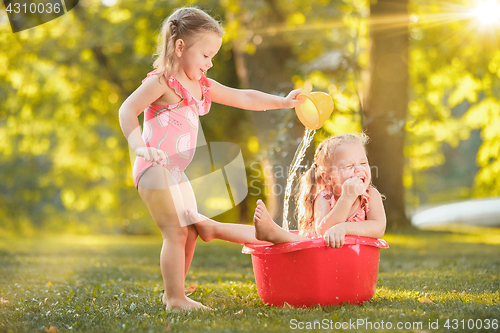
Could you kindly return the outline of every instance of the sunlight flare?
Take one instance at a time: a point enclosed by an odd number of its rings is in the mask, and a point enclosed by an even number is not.
[[[474,9],[473,14],[482,24],[491,24],[500,22],[500,6],[496,0],[490,0],[488,1],[483,1],[478,3],[476,8]]]

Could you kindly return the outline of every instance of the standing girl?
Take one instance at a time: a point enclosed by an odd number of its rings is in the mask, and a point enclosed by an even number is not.
[[[193,191],[184,171],[192,160],[197,141],[198,117],[208,113],[212,102],[255,111],[270,109],[292,108],[299,102],[295,98],[302,90],[294,90],[285,98],[253,90],[241,90],[229,88],[205,76],[205,72],[212,67],[212,60],[221,47],[223,32],[217,21],[201,10],[187,7],[178,9],[164,21],[161,31],[161,42],[158,48],[158,56],[154,64],[155,70],[147,75],[142,84],[125,100],[119,111],[120,124],[125,137],[137,156],[133,169],[133,179],[140,196],[147,206],[163,237],[163,244],[160,256],[160,264],[165,290],[163,302],[168,310],[206,308],[205,306],[186,297],[184,291],[184,281],[194,253],[197,231],[186,219],[186,208],[197,209]],[[145,115],[142,136],[137,116],[144,111]]]
[[[258,200],[254,217],[255,229],[255,236],[247,234],[243,228],[249,226],[221,223],[202,217],[193,210],[189,210],[189,217],[195,221],[195,225],[201,238],[206,241],[217,238],[240,243],[255,243],[265,241],[276,244],[302,240],[306,238],[312,238],[323,237],[326,245],[336,249],[344,245],[344,235],[354,235],[378,238],[383,236],[386,226],[386,218],[380,193],[371,184],[371,172],[365,149],[368,139],[366,135],[345,134],[331,137],[321,142],[315,153],[314,162],[311,167],[301,178],[301,184],[297,204],[299,227],[299,234],[290,233],[279,227],[271,218],[263,202]]]

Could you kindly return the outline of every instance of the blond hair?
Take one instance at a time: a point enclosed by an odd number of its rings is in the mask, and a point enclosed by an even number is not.
[[[314,230],[314,203],[321,186],[326,187],[328,186],[321,177],[321,170],[328,170],[332,165],[336,159],[336,152],[341,145],[351,143],[360,143],[365,147],[369,140],[368,136],[363,133],[357,133],[355,134],[344,134],[330,137],[319,144],[316,150],[313,163],[310,169],[303,174],[300,180],[300,188],[297,195],[297,210],[298,228],[303,232],[309,232]]]
[[[162,24],[160,35],[161,39],[156,52],[157,57],[152,66],[157,70],[157,74],[161,77],[165,72],[174,73],[177,69],[177,64],[175,56],[175,44],[177,40],[182,39],[188,47],[193,41],[193,37],[201,33],[205,33],[212,32],[218,34],[221,38],[224,32],[218,22],[208,14],[202,10],[195,7],[183,7],[174,11]]]

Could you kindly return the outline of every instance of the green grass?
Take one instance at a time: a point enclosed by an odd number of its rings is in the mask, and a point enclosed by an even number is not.
[[[489,332],[500,331],[493,320],[500,321],[500,229],[462,228],[454,231],[434,230],[387,234],[385,238],[392,247],[382,250],[376,294],[372,300],[359,306],[350,305],[304,309],[275,308],[264,305],[257,294],[250,256],[241,254],[241,246],[218,241],[199,244],[185,286],[199,285],[191,297],[213,308],[210,312],[192,312],[166,313],[161,304],[162,283],[159,268],[159,253],[162,240],[157,237],[73,236],[42,238],[0,238],[0,332],[47,332],[52,325],[60,332],[203,332],[270,332],[299,331],[290,329],[316,321],[325,324],[345,323],[342,332],[370,331],[365,324],[357,327],[346,325],[362,318],[372,323],[373,331],[442,332],[481,331],[477,329],[468,329],[467,325],[490,324]],[[405,330],[379,330],[382,320],[396,328],[398,321],[409,326],[421,321],[422,327],[415,326]],[[440,324],[438,330],[429,329],[429,322]],[[444,326],[449,318],[449,329]]]

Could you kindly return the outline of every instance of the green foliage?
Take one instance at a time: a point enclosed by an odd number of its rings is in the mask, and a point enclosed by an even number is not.
[[[4,38],[0,43],[7,52],[1,56],[7,64],[0,74],[0,83],[6,96],[3,104],[0,130],[2,163],[0,167],[10,181],[2,183],[2,204],[0,215],[7,225],[22,232],[29,232],[30,225],[51,230],[74,230],[78,232],[97,230],[109,232],[116,228],[124,233],[136,228],[140,232],[148,232],[148,227],[139,226],[137,221],[147,213],[139,204],[136,194],[131,189],[131,171],[126,143],[118,126],[117,113],[120,104],[139,82],[139,72],[146,72],[155,41],[137,47],[127,36],[138,34],[137,40],[149,40],[155,28],[137,22],[141,12],[136,10],[133,18],[129,7],[107,7],[96,1],[86,3],[84,8],[77,7],[67,15],[36,28],[16,34],[9,33],[9,26],[2,26]]]
[[[476,157],[478,169],[471,192],[458,189],[442,189],[443,193],[448,192],[447,200],[470,197],[499,196],[498,173],[500,169],[499,155],[500,121],[500,59],[498,26],[482,26],[477,18],[462,15],[463,11],[471,12],[475,5],[474,1],[458,1],[454,4],[435,3],[431,4],[419,1],[412,1],[410,11],[417,20],[410,28],[412,40],[410,55],[411,99],[407,126],[408,142],[405,153],[409,160],[405,181],[407,187],[417,188],[419,192],[427,193],[434,180],[426,177],[428,170],[445,163],[443,151],[444,144],[456,148],[462,141],[470,139],[472,131],[480,130],[482,142]],[[419,205],[419,197],[412,197],[411,204]]]
[[[71,236],[54,238],[0,238],[0,332],[44,332],[52,325],[60,332],[158,332],[166,330],[176,332],[197,332],[210,330],[217,332],[282,332],[290,329],[290,320],[313,322],[325,319],[339,322],[367,318],[372,322],[422,322],[425,331],[430,320],[440,322],[439,332],[449,332],[444,327],[445,319],[498,319],[500,296],[498,288],[500,234],[498,230],[476,228],[451,231],[428,231],[415,233],[387,234],[385,238],[391,247],[381,252],[377,289],[372,300],[361,305],[349,305],[303,309],[276,308],[264,305],[257,295],[250,256],[241,253],[241,246],[220,241],[199,244],[186,280],[186,287],[198,285],[189,296],[211,307],[212,311],[167,313],[161,303],[162,287],[158,258],[162,237]],[[346,332],[360,331],[346,328]]]
[[[14,35],[7,24],[0,26],[2,37],[0,47],[4,51],[0,56],[0,87],[2,103],[0,111],[0,168],[4,181],[0,185],[0,229],[29,234],[38,229],[84,233],[91,231],[129,233],[152,233],[156,228],[132,184],[132,170],[127,143],[120,130],[117,114],[120,105],[152,68],[152,55],[156,52],[157,31],[163,19],[181,3],[162,4],[152,1],[141,2],[125,1],[109,7],[98,1],[87,1],[59,19]],[[221,110],[217,121],[213,121],[207,134],[211,141],[228,141],[214,135],[226,128],[235,129],[227,134],[234,135],[242,125],[230,126],[238,115],[226,116],[227,111]],[[235,75],[221,71],[217,73],[223,83]],[[220,53],[227,58],[231,50],[227,48]],[[200,7],[212,5],[207,1],[197,3]],[[218,114],[218,107],[213,107],[212,112]]]
[[[223,23],[226,32],[223,45],[209,74],[221,83],[234,87],[239,85],[234,55],[236,49],[252,54],[266,43],[289,46],[291,51],[287,61],[293,83],[298,87],[308,87],[327,92],[334,98],[336,111],[315,137],[318,142],[328,135],[361,130],[364,126],[361,111],[364,73],[367,69],[369,54],[369,0],[260,1],[234,1],[220,0],[154,2],[121,1],[109,7],[96,0],[81,3],[66,15],[38,27],[13,34],[7,24],[0,25],[0,159],[0,229],[29,234],[38,230],[86,232],[152,233],[155,229],[148,212],[133,187],[131,165],[127,143],[121,132],[117,117],[119,106],[151,69],[160,24],[177,6],[193,4],[207,10]],[[406,130],[409,134],[405,153],[408,159],[404,182],[409,189],[409,203],[415,206],[426,201],[500,195],[500,185],[500,52],[498,48],[498,31],[488,31],[470,19],[454,19],[448,12],[474,6],[471,0],[457,0],[455,6],[416,0],[410,1],[411,41],[410,57],[411,99]],[[294,116],[291,112],[278,123],[273,146],[258,140],[247,113],[214,104],[209,116],[200,118],[207,141],[235,142],[241,147],[248,169],[264,149],[277,155],[283,152],[282,145],[297,145],[287,135]],[[480,148],[476,155],[477,171],[472,189],[463,183],[443,190],[446,184],[435,189],[437,176],[431,174],[436,167],[446,165],[446,151],[459,145],[480,131]],[[230,219],[238,219],[236,212],[231,212]],[[325,59],[338,59],[325,65]],[[459,172],[449,177],[462,178]]]
[[[29,234],[41,229],[54,231],[144,233],[153,232],[154,226],[150,221],[148,212],[133,188],[128,147],[120,131],[117,116],[118,108],[151,69],[152,56],[155,52],[157,31],[163,19],[182,2],[167,5],[151,1],[141,2],[124,1],[109,7],[99,1],[89,1],[79,5],[67,15],[38,27],[13,35],[6,24],[1,26],[3,38],[0,45],[6,52],[0,55],[0,82],[3,102],[0,112],[0,153],[2,157],[1,169],[6,181],[1,183],[0,229]],[[277,3],[277,11],[286,18],[284,25],[278,26],[274,41],[284,40],[292,45],[298,60],[294,62],[298,68],[316,58],[330,48],[341,48],[345,58],[342,67],[327,75],[317,71],[303,74],[317,89],[328,90],[334,95],[338,108],[344,110],[324,127],[329,131],[356,129],[356,100],[353,85],[349,81],[351,67],[345,64],[355,62],[351,36],[356,30],[355,26],[343,27],[342,20],[355,21],[346,16],[359,16],[350,4],[333,4],[323,0],[312,2]],[[243,44],[248,53],[258,45],[259,36],[273,34],[260,19],[269,8],[269,3],[196,1],[196,5],[210,11],[212,15],[223,20],[226,31],[225,42],[215,61],[211,76],[227,86],[238,86],[232,55],[234,43]],[[254,139],[251,126],[245,125],[246,114],[214,104],[210,116],[200,118],[207,141],[228,141],[240,144],[248,166],[255,160],[246,142]],[[328,17],[335,17],[335,24],[325,23]],[[302,80],[297,76],[297,85]]]
[[[361,130],[360,104],[358,90],[361,84],[360,71],[367,66],[369,37],[367,33],[368,25],[369,1],[355,1],[333,2],[326,0],[316,0],[314,1],[280,1],[266,2],[222,1],[221,5],[226,10],[225,33],[224,41],[250,54],[254,54],[256,50],[265,44],[276,45],[289,45],[294,55],[288,61],[294,75],[292,79],[296,87],[305,88],[328,92],[334,99],[336,112],[325,124],[319,134],[315,136],[315,141],[319,142],[329,135]],[[278,132],[275,139],[282,151],[289,138],[282,139]],[[331,57],[324,54],[335,50],[336,61],[324,61]],[[285,132],[290,122],[289,117],[284,117],[282,127]],[[279,154],[280,150],[271,145],[268,151]]]

